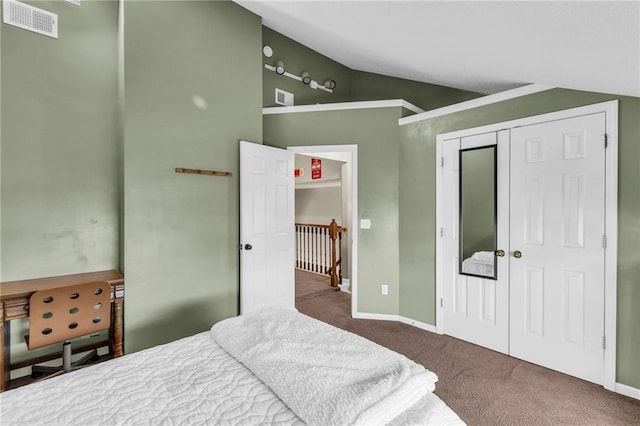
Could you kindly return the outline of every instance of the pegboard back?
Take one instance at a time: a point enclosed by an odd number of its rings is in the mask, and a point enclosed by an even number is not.
[[[29,312],[30,321],[28,347],[32,349],[56,343],[108,329],[110,328],[111,314],[110,304],[111,300],[111,285],[103,280],[66,287],[39,291],[33,294],[30,299]]]

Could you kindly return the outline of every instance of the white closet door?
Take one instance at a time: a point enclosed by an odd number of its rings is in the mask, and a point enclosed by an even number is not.
[[[602,113],[517,128],[511,131],[511,156],[510,201],[511,205],[510,258],[510,355],[596,383],[603,383],[604,287],[604,255],[603,240],[605,220],[605,148],[602,140],[605,130],[605,117]]]
[[[443,332],[448,335],[504,353],[508,352],[509,320],[508,257],[496,257],[496,279],[488,278],[477,275],[460,273],[460,212],[459,208],[460,150],[491,146],[497,146],[497,204],[497,248],[508,252],[508,160],[509,156],[508,131],[472,136],[453,141],[447,141],[444,145],[443,156],[444,160],[442,177],[444,188],[449,188],[443,195],[443,284]]]

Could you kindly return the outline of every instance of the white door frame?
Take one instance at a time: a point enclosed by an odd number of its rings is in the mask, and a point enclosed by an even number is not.
[[[437,163],[436,184],[436,235],[439,235],[443,225],[443,204],[442,169],[440,165],[443,149],[442,145],[447,140],[483,133],[495,132],[516,127],[604,112],[606,117],[605,126],[608,144],[606,152],[605,179],[606,196],[605,201],[605,230],[607,240],[605,254],[605,293],[604,297],[605,313],[605,329],[606,343],[604,351],[604,387],[609,390],[616,391],[616,345],[617,285],[617,242],[618,230],[617,225],[618,195],[618,100],[606,102],[529,117],[437,135],[436,158]],[[436,301],[440,301],[443,295],[443,259],[442,240],[438,239],[436,246]],[[438,303],[436,311],[436,332],[443,334],[443,304]]]
[[[352,179],[352,201],[352,222],[348,230],[347,234],[351,236],[351,248],[350,252],[351,268],[351,274],[350,281],[352,297],[352,316],[358,312],[357,305],[357,300],[358,251],[358,154],[358,146],[354,144],[350,145],[328,145],[306,146],[291,146],[286,148],[296,153],[304,154],[308,155],[314,153],[319,154],[324,153],[341,153],[343,152],[351,154]]]

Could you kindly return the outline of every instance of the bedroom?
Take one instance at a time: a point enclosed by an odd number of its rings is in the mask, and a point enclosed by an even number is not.
[[[2,250],[1,281],[8,281],[118,268],[127,278],[125,317],[126,352],[132,352],[208,329],[213,323],[238,313],[238,139],[271,144],[287,143],[275,119],[262,119],[262,108],[272,96],[274,75],[263,70],[262,45],[267,39],[276,47],[275,33],[262,27],[259,17],[234,4],[224,2],[126,3],[123,28],[119,28],[117,2],[83,2],[80,8],[57,2],[37,2],[37,6],[54,11],[60,15],[60,38],[54,41],[2,25]],[[363,312],[397,315],[434,325],[435,321],[435,217],[429,206],[435,201],[435,138],[437,133],[616,99],[620,100],[620,142],[618,298],[618,383],[640,389],[638,314],[638,215],[638,97],[563,89],[556,89],[514,100],[388,132],[386,138],[399,138],[398,149],[370,159],[361,158],[361,181],[371,185],[368,192],[360,185],[360,213],[385,222],[396,236],[393,259],[384,270],[376,269],[377,242],[360,247],[360,269],[385,277],[392,286],[388,299],[378,297],[377,280],[363,304]],[[477,97],[473,93],[393,79],[350,69],[296,46],[288,62],[326,73],[338,82],[336,96],[310,99],[309,103],[401,97],[427,110]],[[175,166],[232,171],[233,178],[210,178],[173,174]],[[382,187],[395,198],[381,207],[377,201]],[[207,100],[207,109],[194,107],[193,96]],[[386,158],[398,158],[403,167],[388,168]],[[367,275],[360,274],[361,290],[366,289]],[[371,117],[362,130],[373,134]],[[125,46],[118,45],[119,31],[124,32]],[[349,118],[339,118],[342,127],[347,127]],[[419,87],[422,97],[411,99]],[[351,86],[351,94],[339,91]],[[386,88],[394,93],[379,93]]]

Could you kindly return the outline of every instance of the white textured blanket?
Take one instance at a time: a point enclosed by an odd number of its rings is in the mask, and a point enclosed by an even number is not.
[[[244,426],[266,425],[303,426],[303,422],[263,383],[211,339],[209,331],[131,354],[56,377],[0,393],[0,425],[5,426],[126,426],[132,425],[147,426],[164,425],[187,426],[233,425]]]
[[[247,367],[261,380],[308,425],[385,424],[410,407],[427,393],[433,391],[437,380],[436,375],[401,355],[361,337],[313,319],[290,309],[270,308],[223,321],[213,326],[211,334],[219,346]]]

